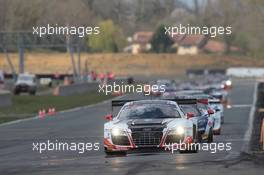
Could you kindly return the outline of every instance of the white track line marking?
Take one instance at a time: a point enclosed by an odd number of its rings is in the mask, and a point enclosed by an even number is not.
[[[234,105],[231,105],[231,108],[248,108],[254,106],[251,104],[238,104]]]
[[[252,133],[253,125],[254,116],[256,108],[257,97],[258,93],[257,95],[258,85],[260,83],[256,82],[255,84],[253,98],[253,104],[251,108],[248,122],[248,128],[244,136],[244,143],[241,150],[243,152],[247,152],[248,154],[250,147],[249,149],[249,145],[251,138]]]
[[[241,149],[239,152],[231,150],[224,158],[223,160],[227,160],[233,157],[236,157],[240,155],[240,152],[250,152],[249,151],[249,144],[253,127],[253,122],[254,118],[255,108],[257,100],[257,94],[258,82],[256,82],[254,86],[253,103],[254,104],[250,105],[251,107],[248,122],[248,127],[246,132],[245,133],[242,142],[243,140],[243,144]]]

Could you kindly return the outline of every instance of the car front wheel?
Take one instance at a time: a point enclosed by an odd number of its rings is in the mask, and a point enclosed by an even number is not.
[[[213,135],[213,129],[211,128],[209,132],[207,141],[208,143],[212,143],[213,141],[213,137],[214,133]]]
[[[108,150],[105,146],[104,150],[105,154],[109,156],[114,156],[115,155],[120,156],[118,155],[122,156],[121,155],[123,156],[127,154],[127,152],[125,151],[112,151]]]

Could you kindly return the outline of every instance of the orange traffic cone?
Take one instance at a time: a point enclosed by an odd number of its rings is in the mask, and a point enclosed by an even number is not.
[[[48,115],[54,115],[56,111],[54,107],[53,108],[49,108],[48,111]]]
[[[38,114],[41,119],[42,116],[42,111],[40,109]]]
[[[39,116],[40,118],[44,118],[46,114],[45,109],[39,111]]]
[[[52,115],[52,109],[50,107],[48,110],[48,115]]]
[[[52,108],[52,114],[54,115],[56,113],[56,109],[54,108]]]

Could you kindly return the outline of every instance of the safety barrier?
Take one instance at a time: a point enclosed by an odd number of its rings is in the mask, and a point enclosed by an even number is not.
[[[214,69],[187,69],[186,74],[189,75],[199,75],[214,74],[226,74],[226,69],[216,68]]]
[[[86,92],[93,91],[97,91],[99,83],[95,82],[93,83],[79,83],[68,85],[62,85],[55,88],[53,92],[53,95],[58,96],[67,96],[75,94],[80,94]]]
[[[249,68],[245,67],[237,68],[233,67],[235,68],[228,68],[226,74],[230,76],[239,77],[263,77],[264,75],[264,68]]]
[[[120,84],[118,85],[125,84],[133,84],[134,82],[134,78],[132,77],[118,77],[120,78],[116,78],[113,80],[109,80],[108,79],[107,84],[113,84],[115,81],[115,84]]]
[[[264,119],[262,119],[261,133],[260,141],[262,144],[262,148],[264,151]]]
[[[9,91],[4,90],[0,90],[0,107],[7,107],[12,105],[12,101],[11,94]]]

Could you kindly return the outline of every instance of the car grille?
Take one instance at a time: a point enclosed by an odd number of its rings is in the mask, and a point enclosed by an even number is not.
[[[129,146],[130,144],[130,143],[127,136],[112,136],[112,140],[113,144],[123,146]]]
[[[162,137],[163,133],[159,131],[150,131],[148,132],[132,132],[132,137],[133,141],[136,146],[143,147],[158,146],[160,144]]]

